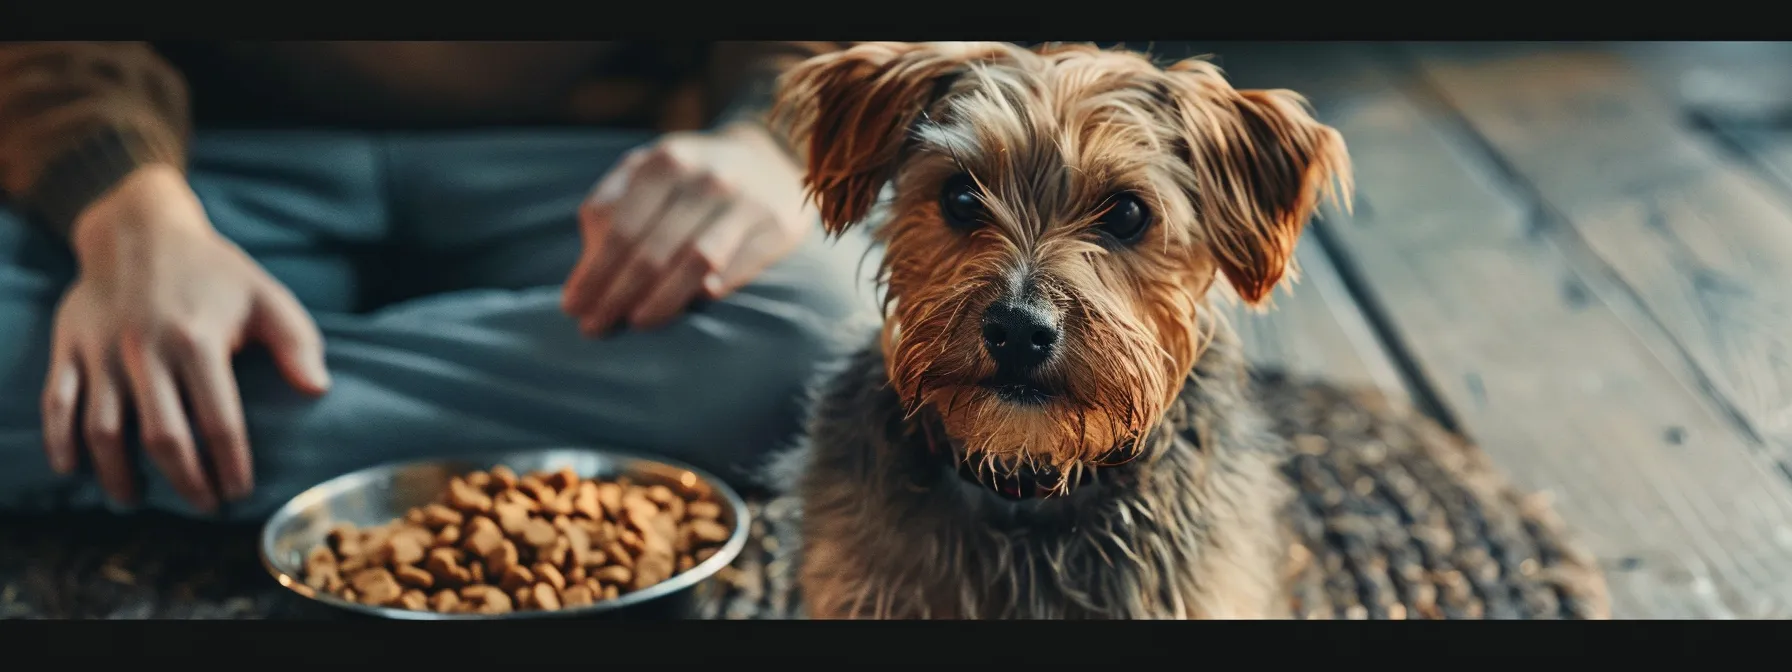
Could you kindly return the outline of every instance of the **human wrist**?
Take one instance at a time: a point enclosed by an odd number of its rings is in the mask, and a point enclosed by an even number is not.
[[[89,254],[94,250],[109,246],[119,236],[140,232],[149,227],[209,228],[209,224],[181,170],[171,165],[151,162],[131,170],[112,187],[91,202],[75,216],[70,225],[69,240],[78,258]],[[165,213],[178,212],[190,208],[199,216],[160,216]]]
[[[185,148],[177,133],[165,125],[151,121],[118,120],[82,131],[72,143],[62,147],[37,164],[34,173],[18,195],[19,202],[58,237],[70,240],[74,221],[100,198],[115,190],[124,179],[145,166],[164,165],[177,169],[185,164]]]
[[[803,163],[795,152],[783,142],[779,135],[767,125],[757,120],[742,119],[729,122],[717,128],[716,132],[724,136],[737,140],[764,152],[786,160],[792,166],[800,169]]]

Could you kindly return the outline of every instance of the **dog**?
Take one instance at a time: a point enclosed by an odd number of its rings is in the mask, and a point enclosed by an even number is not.
[[[771,120],[788,145],[806,161],[806,187],[830,235],[875,218],[885,319],[880,334],[818,386],[805,438],[770,467],[771,478],[800,502],[802,547],[798,580],[807,617],[822,619],[1126,619],[1285,618],[1291,613],[1284,573],[1290,535],[1277,520],[1292,491],[1275,470],[1289,450],[1247,398],[1248,375],[1237,340],[1215,303],[1234,299],[1264,309],[1275,287],[1292,278],[1295,243],[1321,202],[1350,192],[1350,165],[1341,134],[1314,119],[1301,96],[1286,90],[1236,90],[1212,63],[1198,58],[1160,66],[1141,53],[1083,45],[975,43],[864,43],[804,62],[780,79]]]

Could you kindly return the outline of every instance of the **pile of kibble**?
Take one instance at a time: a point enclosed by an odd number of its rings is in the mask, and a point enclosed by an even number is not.
[[[453,479],[442,501],[409,511],[401,520],[373,528],[337,527],[305,559],[305,586],[366,605],[451,613],[497,614],[528,610],[554,610],[588,605],[656,585],[708,559],[731,537],[731,530],[720,521],[722,509],[718,502],[660,485],[637,485],[624,478],[611,481],[584,479],[571,469],[520,476],[503,466]]]

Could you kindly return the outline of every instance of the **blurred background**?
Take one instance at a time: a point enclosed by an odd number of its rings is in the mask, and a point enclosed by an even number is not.
[[[1617,618],[1785,618],[1792,595],[1792,304],[1792,45],[1777,43],[1354,43],[1236,44],[1156,43],[1151,50],[1166,57],[1212,53],[1240,88],[1289,88],[1303,93],[1348,142],[1358,181],[1353,213],[1329,212],[1303,241],[1301,282],[1268,315],[1239,317],[1251,355],[1263,363],[1375,388],[1416,405],[1474,439],[1521,487],[1542,492],[1603,561]]]

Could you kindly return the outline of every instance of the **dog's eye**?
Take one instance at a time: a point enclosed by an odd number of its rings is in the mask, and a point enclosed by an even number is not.
[[[1097,224],[1100,229],[1117,240],[1124,243],[1136,242],[1142,235],[1151,221],[1150,212],[1139,198],[1133,194],[1124,193],[1115,195],[1109,202],[1109,206],[1099,217]]]
[[[969,174],[961,173],[947,180],[942,189],[940,206],[943,217],[950,226],[962,229],[975,228],[984,222],[986,215],[976,182]]]

